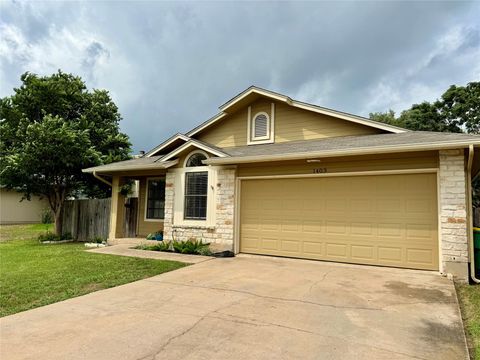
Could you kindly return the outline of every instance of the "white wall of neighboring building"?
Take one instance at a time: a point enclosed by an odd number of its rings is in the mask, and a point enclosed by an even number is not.
[[[7,224],[40,223],[43,211],[48,207],[48,202],[45,200],[41,200],[37,197],[32,196],[30,201],[26,200],[20,201],[23,195],[17,192],[8,190],[4,188],[0,188],[0,224],[4,225]]]

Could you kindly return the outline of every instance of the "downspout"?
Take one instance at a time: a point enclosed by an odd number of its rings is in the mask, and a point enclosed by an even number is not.
[[[476,278],[475,267],[474,247],[473,230],[473,211],[472,188],[472,178],[471,173],[474,155],[474,146],[469,144],[469,153],[467,167],[467,187],[468,197],[467,195],[468,203],[468,212],[469,216],[468,223],[468,237],[469,247],[470,269],[470,276],[472,280],[476,283],[480,283],[480,279]],[[480,262],[480,259],[476,260]]]
[[[102,177],[98,175],[97,175],[96,171],[93,171],[93,176],[97,179],[101,181],[111,187],[112,187],[112,183],[108,181]]]

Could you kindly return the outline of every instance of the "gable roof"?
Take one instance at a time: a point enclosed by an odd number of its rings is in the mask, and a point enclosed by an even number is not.
[[[177,133],[152,149],[149,151],[143,156],[148,157],[149,157],[153,156],[166,147],[171,144],[178,140],[182,140],[186,142],[192,139],[189,138],[189,137],[183,134],[179,133]]]
[[[191,147],[195,147],[202,150],[209,152],[221,158],[229,155],[219,148],[201,141],[194,139],[190,139],[189,141],[183,144],[164,156],[160,161],[166,161],[179,154],[185,150]]]
[[[299,101],[292,99],[285,95],[261,88],[255,86],[251,86],[219,107],[220,111],[218,114],[191,130],[186,135],[190,137],[216,123],[228,114],[237,110],[241,107],[261,97],[265,97],[285,103],[291,106],[329,116],[375,128],[394,133],[401,133],[408,132],[409,130],[394,126],[382,123],[363,117],[339,111]]]
[[[229,156],[222,158],[210,158],[203,162],[211,165],[222,164],[232,164],[269,161],[276,161],[341,156],[387,153],[458,148],[465,148],[471,145],[480,146],[480,136],[467,134],[411,131],[397,134],[382,134],[340,137],[279,143],[233,147],[225,150]]]

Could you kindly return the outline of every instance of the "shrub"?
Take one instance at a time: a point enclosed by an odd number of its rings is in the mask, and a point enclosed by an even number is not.
[[[159,241],[158,244],[153,245],[141,244],[133,248],[135,249],[146,250],[155,251],[159,251],[168,252],[173,251],[171,248],[171,243],[167,241]]]
[[[108,242],[106,240],[106,239],[99,236],[97,236],[90,240],[91,243],[95,243],[100,244]]]
[[[200,240],[190,239],[186,241],[161,241],[154,245],[150,245],[142,244],[135,247],[135,249],[147,250],[156,251],[171,252],[175,252],[185,254],[195,254],[207,256],[213,255],[209,248],[209,243],[204,243]]]
[[[71,233],[66,233],[60,236],[55,234],[56,233],[49,232],[44,233],[46,234],[41,234],[38,236],[38,240],[41,242],[51,241],[53,242],[65,240],[69,240],[73,239]]]
[[[71,233],[69,232],[63,234],[62,235],[60,239],[61,240],[69,240],[73,239],[73,237]]]
[[[173,241],[172,244],[175,251],[184,254],[198,254],[205,253],[209,246],[209,243],[204,243],[200,240],[194,239],[190,239],[186,241]]]
[[[49,224],[53,223],[54,219],[53,220],[53,215],[51,210],[47,208],[46,208],[42,210],[41,219],[42,224]]]
[[[61,241],[62,239],[62,238],[54,233],[50,232],[46,232],[45,234],[41,234],[38,236],[38,240],[41,242],[52,241]]]

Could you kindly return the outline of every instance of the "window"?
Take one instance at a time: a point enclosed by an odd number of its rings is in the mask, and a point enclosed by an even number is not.
[[[206,155],[205,155],[202,153],[195,153],[189,157],[186,162],[186,167],[193,167],[200,166],[204,166],[204,164],[202,162],[202,161],[207,159]]]
[[[146,219],[159,220],[164,220],[165,191],[165,179],[147,179],[147,189],[146,212]]]
[[[268,138],[269,134],[268,133],[269,123],[268,125],[269,118],[268,120],[268,115],[261,113],[254,118],[253,123],[253,134],[252,138],[255,139],[263,139]]]
[[[187,172],[185,175],[185,186],[184,219],[193,220],[206,220],[207,210],[208,176],[208,171],[201,171],[199,172]]]
[[[251,111],[252,111],[251,106],[248,107],[248,111],[247,140],[247,145],[274,143],[274,103],[272,103],[270,113],[263,111],[258,112],[253,115]]]

